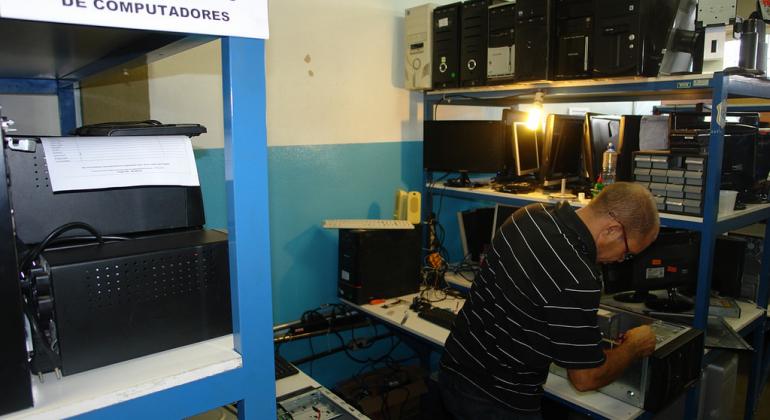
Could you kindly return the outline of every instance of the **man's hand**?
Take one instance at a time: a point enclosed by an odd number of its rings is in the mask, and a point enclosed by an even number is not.
[[[642,358],[650,355],[654,352],[656,344],[656,337],[650,326],[645,325],[626,331],[622,345],[626,346],[635,354],[636,358]]]

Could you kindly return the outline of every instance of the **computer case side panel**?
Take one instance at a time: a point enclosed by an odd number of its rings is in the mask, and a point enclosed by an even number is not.
[[[62,374],[68,375],[232,333],[227,234],[201,230],[161,235],[100,245],[98,250],[90,249],[53,250],[44,252],[52,288],[53,308]]]
[[[33,400],[31,388],[31,379],[27,359],[27,351],[25,341],[25,332],[19,276],[17,264],[17,252],[13,229],[13,225],[7,184],[3,182],[0,186],[0,240],[2,244],[0,248],[0,333],[2,337],[0,341],[0,415],[1,415],[33,406]],[[0,174],[7,174],[5,155],[0,158]],[[0,142],[5,143],[2,132],[0,134]]]

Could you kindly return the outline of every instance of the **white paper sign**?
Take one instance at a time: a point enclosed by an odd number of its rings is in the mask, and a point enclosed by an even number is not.
[[[51,187],[54,192],[63,191],[155,185],[199,186],[199,181],[191,141],[187,136],[131,136],[129,137],[62,137],[42,138]]]
[[[39,21],[165,31],[251,38],[268,38],[268,15],[267,0],[0,0],[0,17]]]

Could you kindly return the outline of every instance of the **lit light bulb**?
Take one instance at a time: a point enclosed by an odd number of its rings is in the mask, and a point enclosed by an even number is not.
[[[534,131],[539,127],[543,114],[543,110],[539,107],[535,107],[529,111],[527,120],[526,125],[529,129]]]
[[[536,92],[534,100],[534,106],[529,112],[526,125],[530,130],[536,130],[539,128],[540,124],[544,117],[543,102],[544,92]]]

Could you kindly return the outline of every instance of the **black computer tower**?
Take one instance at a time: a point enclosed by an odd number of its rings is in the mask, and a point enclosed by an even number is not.
[[[365,304],[373,299],[397,297],[419,291],[420,280],[422,228],[417,224],[414,229],[383,230],[343,229],[339,230],[339,249],[338,292],[340,297],[357,304]]]
[[[513,81],[515,75],[514,70],[516,7],[516,2],[508,2],[489,6],[489,23],[487,57],[487,84],[503,83]]]
[[[551,44],[553,28],[552,22],[553,18],[553,0],[518,0],[517,5],[516,40],[515,62],[514,69],[517,81],[528,81],[547,80],[551,78],[550,58],[552,48]]]
[[[595,0],[593,71],[593,77],[634,76],[657,76],[659,71],[669,34],[675,18],[679,1],[672,0]]]
[[[227,235],[216,231],[191,230],[94,245],[43,251],[40,268],[32,271],[30,280],[33,290],[31,303],[39,325],[47,330],[49,346],[55,339],[59,366],[64,376],[232,333]],[[46,363],[33,359],[33,369]],[[50,319],[54,321],[55,329],[48,328]]]
[[[28,366],[22,303],[19,274],[17,264],[17,249],[13,229],[7,185],[4,181],[0,186],[0,255],[0,415],[31,407],[33,403],[30,372]],[[0,174],[5,173],[5,159],[0,159]],[[0,141],[4,141],[3,135],[0,131]]]
[[[641,126],[642,115],[622,115],[620,122],[619,142],[617,146],[618,156],[616,171],[616,181],[624,181],[629,182],[633,181],[633,153],[640,150],[640,139],[639,135]]]
[[[557,0],[555,25],[554,80],[562,80],[588,78],[592,76],[593,64],[593,38],[594,0]]]
[[[484,85],[486,81],[487,69],[488,25],[488,9],[490,0],[470,0],[462,4],[461,18],[460,65],[460,80],[462,86],[473,86]]]
[[[434,89],[458,87],[460,82],[460,54],[461,8],[462,4],[459,2],[435,8],[433,12],[433,39],[432,82]]]

